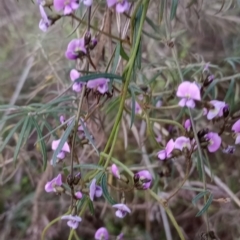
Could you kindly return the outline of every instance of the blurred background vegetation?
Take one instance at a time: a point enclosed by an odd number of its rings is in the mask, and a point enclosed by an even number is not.
[[[45,182],[55,176],[61,167],[52,168],[48,163],[45,171],[43,171],[43,157],[40,151],[40,143],[36,143],[38,137],[33,124],[28,130],[28,134],[22,135],[21,130],[24,124],[21,120],[32,114],[41,128],[43,137],[51,131],[53,132],[44,139],[46,145],[46,158],[49,162],[52,156],[51,147],[51,139],[62,134],[60,130],[53,131],[59,124],[59,117],[62,112],[68,116],[73,116],[76,97],[69,88],[71,84],[68,73],[75,64],[65,59],[64,53],[68,43],[71,39],[83,34],[86,27],[70,19],[59,20],[47,33],[42,33],[38,27],[40,16],[38,6],[27,0],[1,0],[0,5],[0,100],[1,107],[0,118],[0,238],[4,240],[9,239],[40,239],[42,231],[48,223],[65,212],[69,205],[69,198],[46,194],[44,190]],[[151,0],[142,36],[141,67],[136,70],[136,81],[131,83],[136,86],[147,85],[151,90],[154,102],[161,98],[163,106],[177,104],[174,91],[179,82],[177,67],[171,52],[176,51],[184,79],[201,81],[203,67],[209,62],[211,71],[215,76],[216,80],[209,90],[214,99],[224,100],[230,104],[233,112],[239,111],[239,90],[238,75],[240,59],[240,0],[194,0],[168,1],[164,7],[162,0]],[[121,232],[125,233],[125,239],[158,239],[177,240],[178,236],[169,222],[163,209],[144,192],[132,193],[126,194],[127,201],[132,210],[132,215],[121,221],[114,218],[114,212],[103,199],[95,202],[95,217],[87,211],[78,230],[80,239],[93,239],[95,229],[105,225],[113,236]],[[232,156],[219,152],[208,156],[210,164],[206,173],[207,187],[212,193],[215,200],[223,198],[226,202],[213,201],[208,212],[208,223],[216,239],[229,240],[240,239],[239,216],[240,177],[239,148]],[[130,115],[125,113],[123,119],[113,156],[136,169],[147,164],[154,165],[155,183],[161,192],[161,197],[168,196],[184,176],[185,166],[182,161],[168,165],[159,163],[155,153],[161,148],[153,141],[149,141],[145,121],[136,117],[133,127],[129,130]],[[186,238],[190,240],[203,239],[207,231],[205,216],[195,217],[196,213],[203,207],[202,202],[194,206],[191,201],[197,193],[194,189],[204,188],[195,165],[188,180],[188,189],[183,189],[168,203]],[[95,138],[97,147],[103,148],[109,135],[117,108],[113,107],[114,97],[97,111],[93,119],[88,122],[88,128]],[[45,239],[60,240],[67,239],[69,232],[65,222],[59,221],[48,230]],[[104,71],[111,57],[111,46],[116,46],[116,41],[106,38],[104,53],[98,61],[98,48],[93,53],[93,57],[97,61],[99,70]],[[104,1],[95,1],[94,6],[94,17],[91,22],[100,30],[107,11]],[[182,123],[178,108],[166,111],[153,111],[154,118],[177,119]],[[90,145],[80,152],[82,162],[97,163],[98,159]],[[115,13],[112,13],[111,29],[113,35],[118,35]],[[167,132],[174,135],[177,130],[169,128],[168,124],[163,124],[161,132],[162,136]],[[158,173],[167,168],[172,170],[168,177],[160,177]],[[198,121],[198,129],[209,123],[202,119]],[[228,128],[228,134],[224,137],[233,145],[233,141]],[[125,53],[129,54],[129,46],[124,44]],[[96,100],[90,98],[88,103],[91,107]],[[121,75],[123,68],[120,64],[117,73]],[[84,11],[79,9],[78,15],[83,17]],[[156,126],[156,133],[160,134],[160,127]],[[122,26],[127,18],[122,15]],[[92,30],[92,35],[98,34],[97,30]],[[50,102],[57,98],[59,102]],[[12,108],[8,105],[20,106]],[[114,197],[120,197],[113,192]],[[17,144],[21,140],[23,144]],[[14,153],[18,148],[18,154]],[[173,43],[173,48],[169,47]]]

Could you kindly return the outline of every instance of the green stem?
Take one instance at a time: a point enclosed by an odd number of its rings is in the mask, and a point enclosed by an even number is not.
[[[115,136],[118,132],[117,129],[122,117],[125,101],[128,91],[128,87],[131,80],[131,76],[135,61],[135,60],[137,53],[139,44],[141,39],[141,35],[143,26],[147,11],[149,2],[149,0],[145,0],[143,4],[144,4],[144,9],[141,18],[135,45],[131,52],[131,57],[124,70],[123,77],[127,71],[127,73],[126,80],[124,84],[122,92],[122,96],[119,108],[114,125],[110,135],[107,143],[105,147],[104,152],[107,152],[112,141]],[[100,156],[99,165],[102,165],[103,160]],[[114,144],[111,146],[114,147]]]
[[[53,220],[46,226],[42,232],[41,236],[41,240],[44,240],[45,236],[46,233],[49,228],[54,224],[60,220],[61,220],[61,216],[59,217],[58,217]],[[71,212],[69,211],[64,214],[65,215],[67,215]]]

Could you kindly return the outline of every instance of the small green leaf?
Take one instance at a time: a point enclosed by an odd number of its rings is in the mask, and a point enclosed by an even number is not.
[[[34,126],[36,130],[38,138],[40,145],[43,158],[43,170],[45,170],[47,165],[47,153],[45,141],[41,138],[43,137],[42,132],[36,120],[34,119],[36,118],[33,118],[31,119]],[[42,140],[39,140],[40,139]]]
[[[19,136],[16,147],[15,148],[14,156],[13,157],[13,161],[15,162],[16,160],[21,147],[24,141],[25,136],[26,137],[25,135],[28,128],[31,127],[31,124],[29,124],[29,119],[30,119],[28,115],[25,119],[20,133]]]
[[[173,20],[174,19],[176,15],[176,11],[178,6],[178,0],[172,0],[171,9],[170,16],[170,20]]]
[[[95,213],[95,212],[94,208],[93,203],[90,199],[90,198],[87,199],[88,203],[88,206],[91,214],[94,215]]]
[[[80,77],[74,81],[78,83],[79,82],[86,82],[90,80],[93,80],[99,78],[108,78],[114,80],[112,79],[117,79],[122,80],[122,77],[118,75],[110,73],[99,73],[95,74],[91,74]]]
[[[107,176],[108,175],[104,174],[103,175],[101,179],[101,185],[103,193],[104,198],[112,205],[116,204],[115,200],[112,198],[108,191]]]
[[[130,130],[134,122],[135,116],[135,105],[136,103],[135,94],[132,88],[130,88],[132,100],[131,111],[131,115]]]
[[[208,193],[210,192],[208,191],[204,191],[199,193],[192,199],[192,203],[195,205],[197,201],[198,201],[204,196]]]
[[[209,197],[204,207],[197,213],[196,217],[198,217],[202,215],[207,211],[211,204],[213,199],[213,195],[210,193]]]
[[[16,124],[11,130],[6,137],[1,145],[0,150],[1,153],[2,151],[5,147],[13,135],[24,121],[24,118],[23,118],[17,123]]]
[[[63,147],[64,144],[67,140],[71,132],[75,125],[75,120],[72,120],[72,121],[68,126],[63,135],[56,150],[54,151],[52,159],[53,165],[54,166],[55,166],[57,158],[58,153],[60,152]]]
[[[96,147],[92,137],[89,132],[85,125],[85,124],[81,118],[79,119],[81,123],[81,127],[82,126],[86,137],[89,141],[99,156],[99,152],[97,148],[98,147]]]

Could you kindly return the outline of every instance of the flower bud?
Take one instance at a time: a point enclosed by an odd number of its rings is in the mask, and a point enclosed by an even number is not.
[[[74,182],[74,178],[70,173],[67,178],[67,182],[70,187],[73,186]]]
[[[89,44],[91,40],[91,33],[88,31],[87,31],[84,37],[84,40],[85,46]]]
[[[118,168],[115,164],[112,164],[111,169],[112,174],[117,178],[120,179],[120,176]]]
[[[74,176],[73,183],[75,185],[77,185],[79,182],[81,178],[81,173],[79,172]]]
[[[229,114],[229,105],[228,107],[227,103],[223,109],[223,114],[224,118],[227,118]]]
[[[92,50],[95,48],[98,42],[96,38],[94,38],[94,40],[93,38],[89,44],[89,49]]]

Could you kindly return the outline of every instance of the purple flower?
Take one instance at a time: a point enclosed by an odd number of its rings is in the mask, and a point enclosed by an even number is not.
[[[234,153],[236,149],[235,146],[228,145],[226,148],[222,149],[222,152],[228,154],[233,154]]]
[[[64,15],[66,15],[71,14],[74,10],[78,9],[79,5],[79,1],[75,0],[54,0],[53,4],[56,11],[58,11],[58,12],[63,10],[64,11]]]
[[[165,149],[158,152],[158,157],[160,160],[164,160],[168,158],[171,158],[172,155],[171,154],[174,148],[174,142],[172,138],[171,140],[169,140],[167,144]]]
[[[42,31],[46,32],[48,29],[52,24],[52,22],[48,17],[42,5],[39,5],[40,12],[41,16],[41,19],[39,23],[39,27]]]
[[[191,146],[190,139],[186,137],[182,136],[180,137],[178,137],[175,141],[175,149],[179,149],[181,152],[183,149],[184,148],[188,148],[189,151],[191,148]]]
[[[140,105],[139,105],[137,101],[135,103],[135,114],[141,114],[142,110]]]
[[[65,118],[62,114],[59,119],[61,124],[63,124],[65,122]]]
[[[94,178],[91,183],[89,189],[89,196],[92,202],[94,200],[94,196],[98,198],[102,196],[102,188],[100,186],[96,185],[96,179]]]
[[[82,1],[84,5],[89,7],[90,6],[92,5],[93,0],[82,0]]]
[[[46,183],[45,187],[45,191],[48,192],[56,192],[56,191],[55,187],[57,186],[61,186],[62,184],[62,178],[61,174],[58,174],[58,176],[50,181]]]
[[[189,132],[191,128],[191,120],[189,119],[187,119],[184,124],[184,128],[185,128],[187,132]]]
[[[232,127],[232,131],[234,131],[236,135],[236,137],[235,144],[239,144],[240,142],[240,118],[238,121],[234,123]]]
[[[108,85],[109,79],[103,78],[96,78],[98,79],[91,80],[87,82],[87,88],[92,89],[97,89],[99,93],[100,92],[102,94],[106,93],[107,91],[108,93]]]
[[[120,176],[118,168],[116,165],[117,164],[112,164],[111,169],[112,174],[117,178],[120,179]]]
[[[81,217],[74,215],[76,216],[70,215],[65,215],[61,217],[61,219],[65,219],[68,220],[67,224],[70,228],[75,229],[77,228],[79,224],[82,220]]]
[[[131,211],[125,204],[119,203],[120,204],[116,204],[111,207],[116,208],[117,208],[117,210],[115,214],[116,216],[120,218],[124,218],[127,214],[127,213],[131,213]]]
[[[65,142],[60,152],[58,153],[57,158],[62,160],[63,159],[65,158],[65,154],[66,152],[70,153],[70,148],[67,142]],[[52,150],[54,150],[54,151],[58,148],[59,142],[60,144],[61,139],[57,140],[53,140],[52,143]]]
[[[155,138],[158,143],[162,142],[162,135],[160,134]]]
[[[78,192],[75,192],[75,194],[76,198],[81,199],[82,198],[82,194],[79,190]]]
[[[115,240],[122,240],[124,235],[125,234],[121,233],[117,236],[117,239]]]
[[[143,170],[138,172],[134,175],[134,179],[138,178],[138,183],[139,187],[138,185],[137,187],[142,189],[145,190],[150,188],[151,186],[152,181],[152,177],[149,171],[147,170]]]
[[[223,115],[223,110],[225,106],[226,108],[227,104],[224,102],[216,100],[212,100],[211,102],[210,100],[211,106],[212,104],[214,108],[212,109],[206,110],[208,109],[204,109],[204,115],[208,114],[207,115],[207,119],[210,120],[211,120],[216,117],[222,117]]]
[[[116,8],[116,12],[121,13],[125,12],[125,11],[129,10],[130,5],[128,1],[126,0],[120,0],[122,1],[116,0],[107,0],[107,4],[109,8],[114,6],[115,4]]]
[[[221,144],[221,138],[218,134],[213,132],[210,132],[208,133],[204,136],[207,141],[208,141],[208,145],[207,147],[209,151],[210,152],[214,152],[218,150]]]
[[[194,83],[188,82],[190,81],[185,81],[181,83],[178,88],[177,91],[176,95],[181,98],[182,98],[179,103],[179,106],[183,107],[186,106],[190,108],[194,108],[195,107],[195,103],[194,100],[201,100],[200,91],[199,87]]]
[[[84,38],[80,38],[82,39],[74,39],[69,42],[67,49],[65,53],[66,58],[68,58],[70,60],[75,60],[82,56],[84,53],[85,55],[87,51],[86,51]]]
[[[81,93],[82,88],[85,83],[81,82],[75,82],[74,81],[80,77],[81,75],[77,70],[73,69],[70,72],[70,77],[71,81],[72,81],[75,83],[73,83],[72,90],[79,93],[80,91]]]
[[[103,227],[102,227],[98,229],[95,234],[95,239],[98,240],[107,240],[109,239],[109,235],[107,229]]]

